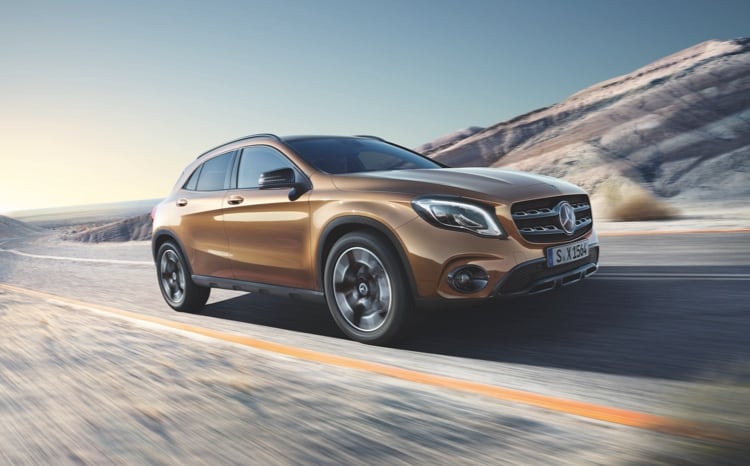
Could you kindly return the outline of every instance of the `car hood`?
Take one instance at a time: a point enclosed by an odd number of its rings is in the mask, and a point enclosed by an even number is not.
[[[515,171],[492,168],[444,168],[440,169],[417,169],[371,172],[333,176],[333,182],[338,189],[353,191],[395,192],[418,195],[434,194],[439,195],[453,195],[500,203],[510,203],[522,200],[566,194],[586,194],[582,189],[572,184],[555,178]]]

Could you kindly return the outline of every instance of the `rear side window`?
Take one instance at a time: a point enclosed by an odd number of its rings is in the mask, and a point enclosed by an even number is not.
[[[205,162],[200,170],[196,188],[199,191],[214,191],[228,189],[229,174],[235,152],[230,152],[213,158]]]
[[[183,187],[183,189],[194,191],[197,189],[197,185],[198,179],[202,166],[198,166]]]
[[[263,145],[257,145],[249,147],[243,149],[239,167],[237,188],[242,189],[248,189],[257,188],[260,175],[263,173],[283,168],[293,168],[293,164],[281,153],[272,147]]]

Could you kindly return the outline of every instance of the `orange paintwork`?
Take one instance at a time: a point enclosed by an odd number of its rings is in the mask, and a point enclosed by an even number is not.
[[[188,166],[167,198],[154,211],[155,242],[161,234],[169,234],[179,239],[195,274],[321,291],[321,274],[326,256],[319,257],[321,236],[329,225],[344,217],[366,219],[379,225],[403,252],[406,262],[405,267],[413,278],[415,298],[473,299],[489,297],[506,272],[518,264],[544,257],[544,248],[556,245],[530,243],[521,236],[510,215],[510,206],[516,202],[554,196],[586,194],[580,188],[556,179],[488,168],[403,170],[332,175],[317,171],[280,140],[272,137],[253,137],[223,145],[205,154]],[[198,166],[215,156],[252,145],[271,146],[286,156],[309,180],[312,188],[293,202],[288,199],[289,189],[232,189],[223,191],[199,192],[181,189]],[[411,203],[419,195],[452,195],[493,207],[507,238],[488,238],[461,231],[443,229],[430,224],[416,213]],[[484,267],[489,276],[488,286],[474,294],[461,294],[446,284],[446,275],[463,263]],[[229,198],[238,195],[244,199],[239,205],[229,204]],[[593,229],[584,237],[596,244],[596,235]],[[187,200],[187,206],[178,206],[178,200]]]

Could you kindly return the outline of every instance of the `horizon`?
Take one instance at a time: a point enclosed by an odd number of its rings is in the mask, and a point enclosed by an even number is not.
[[[0,213],[145,201],[165,197],[184,167],[205,149],[246,134],[270,131],[279,134],[375,134],[412,148],[469,126],[487,127],[541,107],[552,105],[591,85],[632,71],[661,58],[710,39],[727,40],[750,35],[745,19],[750,16],[750,3],[730,0],[709,3],[694,1],[633,2],[623,5],[580,0],[569,4],[550,1],[516,2],[387,2],[383,4],[332,1],[320,8],[301,1],[273,2],[264,0],[241,5],[189,3],[174,9],[172,2],[107,5],[85,1],[62,5],[52,2],[38,6],[16,4],[6,7],[0,25],[6,71],[0,80],[4,104],[0,109],[0,121],[6,132],[0,140],[0,149],[4,162],[0,177]]]
[[[87,209],[96,210],[102,210],[132,207],[139,204],[148,204],[153,202],[154,206],[166,198],[162,197],[160,198],[137,199],[123,200],[91,204],[79,204],[65,205],[50,207],[44,207],[28,209],[23,209],[4,212],[0,212],[0,215],[13,218],[18,217],[34,216],[52,214],[75,212],[83,211]]]

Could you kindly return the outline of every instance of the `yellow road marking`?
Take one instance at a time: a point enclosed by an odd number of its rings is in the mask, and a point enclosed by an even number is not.
[[[684,420],[595,404],[560,398],[443,376],[304,349],[292,346],[280,344],[240,335],[222,332],[184,323],[95,304],[19,287],[0,283],[0,288],[12,292],[87,308],[138,321],[150,323],[199,335],[312,362],[373,373],[420,384],[487,396],[493,398],[543,408],[548,410],[621,425],[668,434],[706,440],[735,441],[731,434],[715,427]]]

